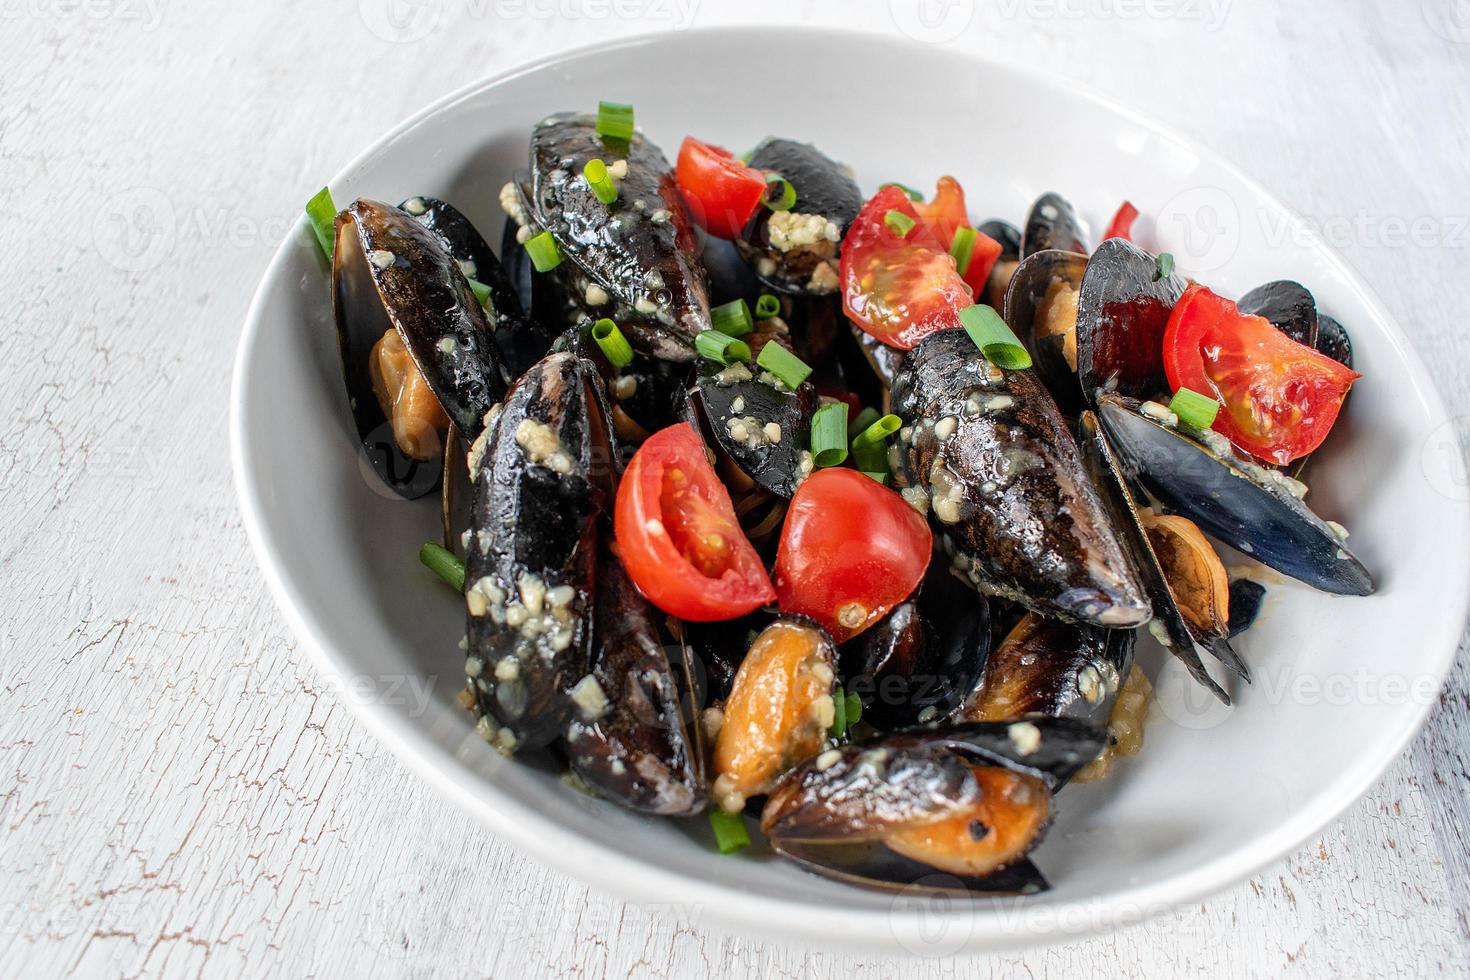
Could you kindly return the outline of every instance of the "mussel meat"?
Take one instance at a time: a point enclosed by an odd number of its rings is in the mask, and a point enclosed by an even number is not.
[[[748,265],[765,285],[784,293],[825,295],[837,292],[840,283],[838,265],[840,241],[864,202],[861,191],[842,166],[811,145],[787,139],[766,138],[750,153],[749,166],[778,175],[790,183],[797,197],[791,209],[774,210],[759,205],[736,243]]]

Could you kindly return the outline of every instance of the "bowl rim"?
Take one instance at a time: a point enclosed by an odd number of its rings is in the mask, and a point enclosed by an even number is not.
[[[1392,737],[1375,742],[1372,760],[1325,786],[1309,804],[1238,851],[1182,873],[1135,884],[1109,894],[1046,904],[1048,926],[1029,924],[1009,906],[975,903],[919,913],[819,906],[752,893],[713,881],[701,881],[603,846],[557,825],[486,780],[464,781],[443,763],[444,748],[413,723],[377,701],[349,700],[350,710],[394,755],[445,797],[538,861],[621,900],[678,906],[696,912],[695,926],[724,925],[752,935],[771,935],[829,947],[836,938],[851,946],[896,952],[926,945],[936,923],[962,924],[968,932],[961,946],[970,951],[1010,949],[1078,939],[1142,921],[1232,887],[1291,854],[1343,814],[1371,789],[1425,725],[1436,697],[1397,717]],[[305,215],[299,217],[272,257],[248,307],[236,351],[230,389],[230,455],[237,498],[254,555],[278,608],[319,671],[336,681],[347,681],[353,666],[297,594],[268,527],[246,446],[248,388],[246,367],[252,361],[269,299],[286,281],[293,250],[309,235]],[[582,45],[532,59],[468,83],[427,104],[372,141],[333,176],[328,186],[341,183],[413,127],[482,91],[589,56],[714,36],[735,45],[769,39],[775,27],[714,25],[677,31],[650,31]],[[949,55],[987,64],[1105,111],[1199,155],[1300,225],[1295,213],[1255,179],[1211,147],[1082,84],[1001,58],[940,44]],[[1308,244],[1349,287],[1358,303],[1382,324],[1386,338],[1407,368],[1414,393],[1432,418],[1449,419],[1443,398],[1405,331],[1337,250],[1313,233]],[[1439,619],[1427,645],[1441,651],[1434,667],[1442,691],[1470,611],[1470,557],[1460,559],[1443,593],[1459,597],[1456,611]],[[926,52],[935,47],[916,40],[887,37],[868,29],[807,24],[780,26],[779,35],[822,36],[838,45],[879,40]],[[1461,538],[1470,524],[1470,505],[1459,507]]]

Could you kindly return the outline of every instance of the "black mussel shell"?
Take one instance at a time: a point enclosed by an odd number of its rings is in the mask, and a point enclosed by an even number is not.
[[[1126,475],[1116,453],[1096,415],[1088,410],[1079,420],[1080,441],[1089,470],[1095,483],[1106,496],[1109,508],[1137,567],[1141,570],[1154,616],[1149,626],[1151,635],[1186,667],[1191,676],[1224,704],[1231,703],[1229,695],[1207,672],[1196,648],[1193,635],[1169,588],[1166,576],[1139,517]]]
[[[843,645],[840,651],[845,691],[857,694],[863,702],[863,719],[880,730],[889,731],[948,716],[978,681],[990,646],[989,605],[948,571],[947,563],[938,557],[930,566],[916,594],[893,608],[883,619]]]
[[[1236,306],[1242,314],[1262,316],[1293,340],[1309,347],[1316,347],[1318,335],[1318,317],[1314,296],[1302,284],[1289,280],[1276,280],[1254,288],[1240,298]]]
[[[1111,627],[1141,626],[1151,615],[1142,585],[1084,469],[1076,442],[1052,399],[1031,371],[1006,371],[986,361],[964,331],[950,330],[931,335],[906,354],[893,388],[893,406],[906,425],[899,435],[896,483],[910,499],[922,492],[933,528],[957,571],[983,593],[1016,600],[1044,614]]]
[[[1220,540],[1275,569],[1325,592],[1366,596],[1375,590],[1371,575],[1333,530],[1287,489],[1276,472],[1212,450],[1200,438],[1215,440],[1213,433],[1186,433],[1142,414],[1133,403],[1111,394],[1099,397],[1099,416],[1130,475],[1135,475],[1155,498]]]
[[[651,329],[629,332],[629,340],[651,354],[673,360],[694,360],[693,337],[710,326],[707,285],[691,221],[663,152],[640,132],[629,141],[604,141],[597,133],[595,116],[557,113],[536,125],[531,139],[530,214],[516,219],[550,231],[564,256],[614,300],[644,316]],[[618,180],[618,198],[611,204],[602,204],[582,174],[585,164],[595,157],[612,166],[625,159],[628,173]]]
[[[956,714],[955,721],[1016,720],[1032,715],[1072,718],[1097,727],[1106,727],[1114,703],[1133,661],[1135,630],[1112,630],[1049,619],[1030,613],[1024,618],[988,656],[981,682]]]
[[[1072,205],[1059,194],[1048,192],[1039,197],[1033,205],[1027,217],[1020,243],[1019,256],[1023,259],[1043,249],[1055,249],[1084,254],[1089,252],[1086,230]]]
[[[763,285],[752,269],[746,264],[734,242],[711,235],[701,234],[700,257],[707,274],[711,306],[716,306],[739,299],[749,300],[761,292]]]
[[[1077,375],[1084,395],[1091,403],[1100,389],[1146,399],[1168,389],[1163,363],[1163,336],[1172,310],[1188,283],[1175,272],[1161,277],[1157,258],[1122,238],[1104,240],[1089,259],[1078,303],[1077,330]]]
[[[568,692],[589,673],[598,517],[611,503],[611,440],[604,397],[594,364],[571,353],[552,353],[535,365],[518,381],[469,453],[475,493],[466,564],[467,640],[471,678],[482,717],[482,732],[505,752],[543,745],[565,732],[576,699]]]
[[[1267,590],[1263,585],[1252,580],[1241,578],[1231,582],[1229,590],[1229,607],[1230,611],[1228,628],[1231,639],[1249,629],[1259,614]]]
[[[1076,359],[1076,302],[1088,264],[1086,255],[1058,250],[1041,250],[1022,261],[1010,278],[1004,301],[1004,319],[1031,354],[1036,372],[1065,416],[1075,416],[1083,406],[1082,393],[1073,364],[1067,358],[1068,335],[1066,331],[1043,332],[1047,324],[1038,321],[1047,296],[1054,290],[1053,303],[1065,303],[1063,289],[1072,290],[1071,357]],[[1066,319],[1065,307],[1058,307],[1053,315]]]
[[[709,701],[723,701],[729,696],[735,675],[746,654],[760,633],[775,620],[774,613],[763,610],[757,610],[737,619],[717,622],[680,622],[684,644],[696,659],[704,673]]]
[[[1038,717],[1017,721],[995,722],[963,722],[892,736],[881,744],[892,751],[903,753],[918,745],[943,747],[975,762],[1030,774],[1041,778],[1053,791],[1069,782],[1076,772],[1097,758],[1107,744],[1108,736],[1105,728],[1068,718]]]
[[[640,356],[616,372],[607,383],[614,429],[620,446],[635,446],[654,433],[681,420],[690,372],[688,365]]]
[[[600,712],[577,711],[567,727],[565,750],[573,770],[599,795],[635,810],[666,816],[685,816],[700,812],[708,802],[699,725],[693,715],[698,709],[691,676],[682,657],[671,658],[655,623],[661,616],[635,588],[618,559],[605,547],[598,568],[592,679],[582,681],[574,689],[587,685],[577,703],[603,704]]]
[[[812,416],[819,405],[815,388],[808,380],[794,390],[774,385],[751,372],[747,365],[740,363],[726,367],[708,361],[700,366],[694,392],[708,437],[714,438],[721,452],[734,461],[744,473],[762,487],[788,500],[811,467],[810,453],[804,447]]]
[[[1022,237],[1019,229],[1009,222],[1001,219],[989,219],[978,226],[978,230],[1000,244],[1003,248],[998,261],[1020,261]]]
[[[1316,346],[1320,352],[1349,368],[1353,367],[1353,353],[1350,339],[1344,327],[1334,318],[1318,312],[1318,334]]]
[[[772,841],[773,849],[812,872],[847,884],[926,895],[937,892],[962,897],[974,896],[1033,895],[1049,891],[1050,885],[1030,860],[1022,858],[983,878],[956,875],[912,860],[891,850],[878,841],[823,843]]]
[[[864,203],[861,190],[843,167],[810,144],[782,138],[766,138],[750,153],[749,166],[779,174],[790,182],[796,193],[796,203],[790,211],[775,211],[759,205],[736,243],[744,260],[766,286],[785,293],[822,295],[836,293],[839,283],[837,267],[840,240]],[[798,228],[802,244],[782,248],[786,232]],[[827,223],[813,241],[807,241],[806,225],[813,227],[822,222]],[[778,233],[774,226],[791,226]]]

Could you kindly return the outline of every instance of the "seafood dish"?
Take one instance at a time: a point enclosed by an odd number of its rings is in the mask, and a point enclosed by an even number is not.
[[[423,564],[463,598],[464,640],[443,659],[466,676],[460,700],[474,729],[495,752],[555,764],[570,792],[588,794],[655,819],[686,821],[731,861],[762,854],[856,887],[898,889],[921,881],[966,895],[1032,895],[1050,887],[1034,853],[1059,810],[1085,804],[1068,788],[1147,763],[1145,727],[1154,683],[1139,654],[1145,644],[1222,703],[1251,696],[1252,667],[1237,648],[1272,585],[1289,578],[1326,593],[1365,597],[1375,584],[1340,523],[1318,516],[1307,501],[1310,467],[1358,380],[1348,330],[1298,281],[1269,281],[1232,300],[1155,250],[1126,200],[1099,237],[1061,193],[1043,193],[1025,214],[978,220],[958,179],[944,175],[927,194],[896,181],[862,188],[836,148],[773,134],[741,156],[689,135],[671,158],[636,124],[632,105],[609,102],[547,116],[529,131],[523,168],[493,177],[504,222],[489,239],[454,204],[426,195],[338,204],[325,188],[307,204],[308,225],[325,256],[344,396],[362,459],[396,496],[435,500],[441,526],[419,552]]]

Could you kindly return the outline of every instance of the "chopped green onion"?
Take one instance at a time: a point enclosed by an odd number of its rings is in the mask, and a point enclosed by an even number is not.
[[[840,401],[823,404],[812,417],[810,442],[815,466],[828,467],[840,465],[848,458],[848,445],[846,436],[848,404]]]
[[[592,329],[592,336],[611,365],[619,368],[627,366],[633,359],[632,348],[614,321],[603,317],[595,322]]]
[[[1156,273],[1154,280],[1159,281],[1172,275],[1174,270],[1175,260],[1171,253],[1165,252],[1158,255]]]
[[[755,308],[755,315],[757,319],[768,319],[781,315],[781,304],[779,299],[770,293],[762,293],[758,299]]]
[[[892,233],[901,238],[906,237],[916,224],[915,219],[901,211],[892,209],[885,212],[884,223]]]
[[[880,446],[884,445],[887,438],[897,432],[902,426],[902,421],[900,417],[894,414],[887,414],[872,422],[856,436],[852,440],[854,452],[862,445],[871,445]]]
[[[839,686],[833,694],[834,720],[828,731],[833,738],[841,738],[862,719],[862,700],[855,692],[846,692]],[[880,475],[886,480],[887,473]]]
[[[634,134],[634,110],[630,104],[599,101],[596,129],[600,137],[629,141]]]
[[[537,272],[547,272],[557,267],[562,262],[562,256],[551,233],[547,231],[543,231],[525,241],[524,246],[532,261],[533,266]]]
[[[966,274],[969,267],[976,238],[976,233],[973,228],[966,226],[958,226],[955,231],[948,253],[955,259],[957,270],[962,277]]]
[[[848,430],[849,441],[853,440],[861,433],[880,418],[881,414],[870,406],[863,408],[855,418],[850,422]]]
[[[860,472],[882,485],[886,485],[890,475],[886,469],[882,470],[875,470],[861,469]]]
[[[976,304],[961,311],[959,317],[968,335],[988,360],[1005,370],[1017,370],[1031,367],[1031,357],[998,313],[988,305]]]
[[[465,564],[451,552],[436,543],[428,542],[421,547],[419,554],[420,561],[449,585],[462,594],[465,586]]]
[[[846,696],[846,712],[849,729],[860,721],[862,717],[863,709],[862,701],[859,695],[854,692],[848,692]]]
[[[776,377],[789,388],[795,389],[801,385],[811,373],[812,368],[778,342],[770,341],[763,346],[757,359],[757,364]]]
[[[711,309],[711,321],[713,329],[729,337],[740,337],[749,334],[753,328],[753,322],[749,308],[744,299],[738,299]]]
[[[773,211],[789,211],[794,207],[797,201],[797,195],[794,186],[787,180],[778,174],[768,174],[765,179],[768,186],[763,201],[766,207]],[[776,199],[771,199],[771,184],[780,184],[780,194]]]
[[[1169,403],[1169,410],[1183,422],[1194,428],[1203,430],[1211,427],[1217,415],[1220,405],[1217,400],[1185,387],[1178,390]]]
[[[721,854],[729,854],[749,846],[751,842],[742,815],[737,813],[731,814],[717,808],[710,811],[709,820],[714,833],[717,846]]]
[[[749,361],[751,356],[749,346],[743,341],[716,330],[703,330],[695,338],[696,351],[700,356],[724,365],[728,365],[735,361]]]
[[[593,158],[586,163],[583,171],[585,177],[598,200],[604,204],[611,204],[617,200],[618,194],[616,183],[610,175],[604,162],[598,158]]]
[[[486,307],[490,304],[492,297],[491,287],[473,278],[467,277],[470,286],[477,300],[482,307]]]
[[[911,201],[922,201],[925,199],[922,193],[900,182],[894,181],[890,181],[879,185],[880,190],[890,187],[896,187],[902,190]]]
[[[324,187],[304,205],[312,230],[319,245],[329,262],[334,259],[335,233],[335,219],[338,212],[328,187]]]

